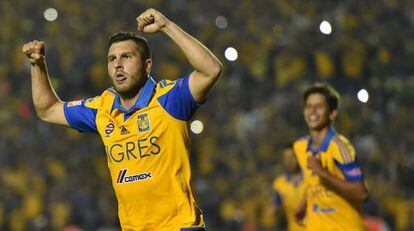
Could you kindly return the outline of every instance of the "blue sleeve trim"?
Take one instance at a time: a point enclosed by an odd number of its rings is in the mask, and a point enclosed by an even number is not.
[[[196,102],[191,93],[189,87],[189,74],[183,78],[177,79],[174,87],[165,94],[158,98],[158,101],[167,112],[172,116],[177,119],[187,121],[191,118],[194,113],[202,104]]]
[[[282,205],[282,198],[279,192],[278,191],[274,191],[273,196],[273,202],[274,204],[279,206]]]
[[[341,171],[344,176],[346,181],[356,182],[360,182],[364,180],[363,174],[357,161],[352,162],[347,164],[342,164],[336,160],[334,160],[336,165]]]
[[[80,104],[78,105],[72,105],[68,107],[67,101],[64,105],[64,113],[67,121],[71,128],[73,128],[79,131],[80,132],[96,132],[97,134],[97,128],[95,118],[96,120],[97,109],[95,109],[89,108],[85,106],[85,100],[82,100]]]

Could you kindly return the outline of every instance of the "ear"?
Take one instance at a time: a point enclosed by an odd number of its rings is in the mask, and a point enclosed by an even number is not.
[[[334,121],[336,119],[338,112],[337,110],[332,110],[334,111],[331,111],[329,115],[330,121]]]
[[[145,61],[145,65],[144,65],[145,67],[146,75],[149,76],[151,71],[152,65],[152,59],[148,59]]]

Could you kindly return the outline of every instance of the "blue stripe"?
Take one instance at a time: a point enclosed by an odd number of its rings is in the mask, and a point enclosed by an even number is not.
[[[80,132],[97,132],[97,128],[95,118],[96,120],[97,109],[90,108],[85,106],[85,100],[82,100],[81,105],[72,106],[68,107],[69,102],[65,102],[64,105],[64,114],[67,121],[70,127],[75,129],[79,131]]]
[[[352,162],[347,164],[341,164],[339,161],[335,160],[334,161],[336,165],[341,171],[347,181],[358,182],[364,181],[362,180],[364,179],[359,165],[357,161]]]
[[[159,102],[162,106],[170,115],[179,120],[188,121],[196,110],[204,103],[197,103],[193,97],[190,90],[189,85],[189,79],[190,75],[185,76],[187,77],[181,78],[176,80],[176,84],[165,94],[157,98]]]

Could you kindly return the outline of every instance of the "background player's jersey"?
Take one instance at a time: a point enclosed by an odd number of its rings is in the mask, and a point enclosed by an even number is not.
[[[290,231],[302,231],[306,229],[296,223],[294,215],[296,209],[301,202],[305,191],[305,184],[302,177],[294,179],[291,175],[287,174],[277,177],[274,181],[272,187],[274,191],[274,203],[278,205],[279,207],[283,207],[284,215],[285,213],[288,229]]]
[[[120,104],[119,95],[112,89],[105,90],[102,95],[91,99],[71,102],[65,104],[65,116],[71,127],[83,132],[90,131],[99,133],[104,143],[113,186],[117,197],[120,222],[123,230],[155,230],[159,231],[184,230],[201,230],[194,227],[204,227],[201,210],[196,205],[190,184],[189,145],[190,138],[187,122],[193,113],[200,105],[196,103],[189,90],[188,77],[174,81],[161,81],[157,84],[150,77],[145,85],[135,105],[130,110],[125,110]]]
[[[307,186],[306,194],[307,198],[307,211],[306,230],[313,230],[317,231],[330,230],[342,230],[346,231],[353,230],[365,230],[363,222],[363,218],[360,204],[354,204],[347,200],[342,196],[338,194],[326,185],[322,184],[320,177],[307,168],[307,158],[311,155],[320,155],[321,164],[331,174],[343,180],[350,181],[363,181],[363,176],[356,160],[355,151],[353,147],[346,138],[338,134],[331,128],[318,150],[312,150],[312,141],[309,136],[295,141],[294,150],[303,173],[305,182]]]

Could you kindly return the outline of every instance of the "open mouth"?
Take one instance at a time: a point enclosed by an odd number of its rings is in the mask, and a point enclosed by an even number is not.
[[[124,82],[127,78],[127,76],[123,73],[116,73],[115,77],[115,81],[116,83],[120,83]]]

